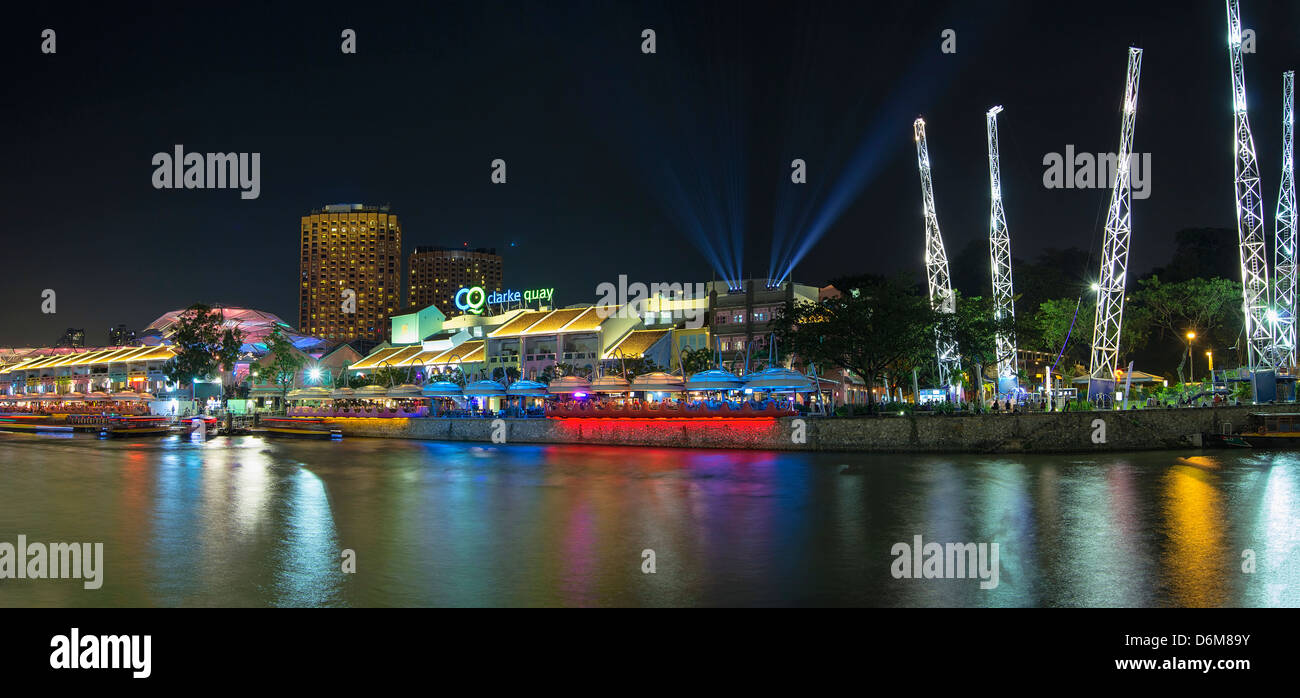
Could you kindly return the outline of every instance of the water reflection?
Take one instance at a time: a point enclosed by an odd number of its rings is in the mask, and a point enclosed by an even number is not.
[[[0,541],[13,541],[18,533],[49,541],[103,541],[106,558],[104,589],[91,593],[72,580],[0,580],[0,605],[260,606],[705,605],[1055,606],[1275,606],[1300,604],[1300,459],[1295,454],[1149,453],[1103,456],[902,456],[540,446],[495,446],[403,441],[278,442],[252,438],[123,442],[0,436]],[[919,535],[927,542],[999,544],[999,586],[981,590],[978,579],[894,579],[890,547]],[[356,551],[356,574],[341,572],[343,549]],[[655,574],[643,574],[643,549],[655,553]],[[1246,550],[1254,552],[1255,571],[1242,569]]]
[[[1227,601],[1226,577],[1230,572],[1227,562],[1230,553],[1224,546],[1226,520],[1218,476],[1209,465],[1194,459],[1184,459],[1167,471],[1164,477],[1164,507],[1166,519],[1166,540],[1161,563],[1167,569],[1163,575],[1170,587],[1170,603],[1180,606],[1210,607],[1224,605]]]

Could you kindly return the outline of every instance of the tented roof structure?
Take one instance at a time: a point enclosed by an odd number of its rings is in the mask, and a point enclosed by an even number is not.
[[[267,341],[277,326],[299,351],[318,356],[327,348],[328,341],[299,333],[277,316],[271,313],[249,308],[229,307],[217,305],[211,308],[222,315],[222,329],[237,327],[243,331],[243,344],[240,351],[260,356],[267,352]],[[166,341],[170,341],[175,332],[175,326],[186,308],[166,313],[147,326],[142,334],[156,334]]]

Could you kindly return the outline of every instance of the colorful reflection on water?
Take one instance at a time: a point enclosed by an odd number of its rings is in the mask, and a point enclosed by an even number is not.
[[[337,442],[267,441],[253,437],[192,441],[175,438],[130,442],[0,435],[0,541],[103,541],[106,560],[103,589],[87,592],[78,581],[0,579],[0,606],[578,606],[621,605],[1122,606],[1297,606],[1300,598],[1300,454],[1167,452],[1104,455],[984,456],[818,454],[557,446],[501,446],[353,439]],[[977,579],[894,579],[890,548],[919,536],[936,543],[998,543],[999,585],[982,590]],[[343,550],[355,553],[356,574],[342,572]],[[642,573],[646,550],[654,551],[655,573]]]

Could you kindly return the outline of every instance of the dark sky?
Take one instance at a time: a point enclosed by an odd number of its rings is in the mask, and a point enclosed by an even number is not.
[[[4,43],[3,174],[5,255],[0,346],[48,345],[68,327],[86,327],[90,344],[103,344],[110,324],[141,328],[163,312],[200,301],[257,307],[296,323],[297,217],[331,202],[389,203],[402,218],[407,249],[418,244],[493,246],[504,252],[507,287],[555,286],[559,305],[594,300],[596,285],[624,274],[645,282],[707,280],[713,272],[703,241],[743,237],[743,249],[719,255],[748,276],[766,276],[773,242],[797,235],[827,209],[838,212],[795,270],[796,280],[819,284],[844,273],[922,271],[923,231],[911,121],[926,117],[939,216],[950,254],[987,233],[988,189],[983,112],[999,103],[1005,200],[1014,255],[1029,259],[1044,247],[1099,247],[1108,189],[1044,189],[1042,158],[1069,145],[1091,153],[1116,151],[1127,46],[1145,48],[1134,150],[1152,154],[1151,197],[1135,202],[1131,268],[1137,272],[1168,262],[1176,229],[1205,226],[1233,227],[1232,135],[1224,5],[1209,1],[1074,4],[1058,2],[791,3],[723,2],[310,4],[230,3],[194,8],[124,3],[11,10]],[[1244,1],[1243,25],[1257,30],[1257,53],[1245,56],[1251,109],[1271,232],[1280,157],[1280,73],[1300,62],[1300,3]],[[243,201],[236,190],[154,190],[152,155],[180,143],[192,151],[261,153],[261,197]],[[789,184],[790,160],[808,161],[809,184]],[[42,55],[40,33],[46,26],[57,31],[57,55]],[[358,32],[358,54],[339,52],[343,28]],[[489,162],[506,159],[508,183],[492,185]],[[641,54],[641,30],[658,32],[658,54]],[[57,314],[41,314],[41,292],[57,291]],[[957,33],[957,53],[941,54],[941,31]],[[777,210],[795,210],[795,223],[774,224]]]

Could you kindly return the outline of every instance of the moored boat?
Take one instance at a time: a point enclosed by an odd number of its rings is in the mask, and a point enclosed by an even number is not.
[[[1253,448],[1278,448],[1287,449],[1300,448],[1300,413],[1257,413],[1250,415],[1251,420],[1260,425],[1253,430],[1246,430],[1236,436]]]
[[[341,430],[332,426],[322,419],[301,417],[264,417],[259,419],[259,426],[251,430],[251,433],[274,437],[333,439],[341,438]]]
[[[170,430],[167,417],[161,416],[119,416],[107,418],[100,431],[100,437],[147,436],[167,435]]]

